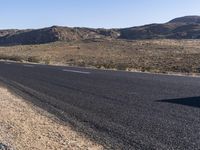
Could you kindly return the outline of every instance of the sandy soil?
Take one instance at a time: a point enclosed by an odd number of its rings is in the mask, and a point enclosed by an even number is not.
[[[99,145],[88,139],[79,133],[76,132],[69,126],[64,125],[55,120],[57,119],[50,114],[28,103],[22,99],[12,94],[5,88],[0,87],[0,108],[1,106],[0,113],[0,143],[7,145],[10,149],[23,150],[49,150],[53,149],[66,150],[77,150],[81,149],[96,150],[103,149],[103,147]]]
[[[96,39],[92,40],[69,42],[58,42],[45,44],[35,45],[27,45],[5,46],[0,46],[0,59],[4,60],[8,60],[24,62],[29,62],[51,64],[57,64],[75,66],[90,67],[106,69],[129,70],[136,70],[144,72],[163,73],[173,72],[180,73],[200,73],[200,40],[165,40],[167,39],[159,40],[135,40],[131,41],[123,40],[108,40]]]

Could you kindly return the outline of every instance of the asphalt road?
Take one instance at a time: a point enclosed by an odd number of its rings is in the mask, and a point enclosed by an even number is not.
[[[69,123],[77,130],[84,133],[89,137],[105,145],[105,148],[122,149],[165,149],[196,150],[200,149],[200,78],[174,76],[138,73],[133,73],[118,71],[108,71],[89,69],[70,67],[62,67],[14,63],[0,62],[0,80],[9,86],[10,89],[25,97],[27,100],[56,115],[61,119]]]

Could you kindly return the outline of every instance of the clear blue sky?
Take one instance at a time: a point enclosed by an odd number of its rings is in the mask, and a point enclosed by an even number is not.
[[[200,0],[0,0],[0,29],[13,28],[38,28],[56,25],[68,26],[72,27],[76,26],[83,27],[94,27],[115,28],[128,27],[146,24],[151,23],[159,23],[166,22],[171,19],[176,17],[188,15],[200,15]]]

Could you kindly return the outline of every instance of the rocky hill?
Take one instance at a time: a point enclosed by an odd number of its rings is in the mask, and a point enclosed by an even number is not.
[[[142,39],[200,39],[200,16],[187,16],[185,17],[177,18],[163,24],[153,24],[142,26],[129,28],[119,29],[102,29],[80,28],[74,28],[55,26],[47,28],[40,29],[18,30],[0,30],[0,45],[7,45],[30,44],[39,44],[58,41],[70,41],[81,40],[101,38],[102,39],[108,38],[113,39],[125,39],[129,40]]]
[[[185,17],[177,18],[170,21],[166,23],[162,24],[153,24],[142,26],[125,29],[121,29],[120,31],[120,35],[121,34],[119,38],[126,39],[171,39],[199,39],[200,37],[200,16],[187,16]]]
[[[184,17],[176,18],[170,21],[169,23],[189,23],[187,24],[194,23],[200,23],[200,16],[186,16]]]
[[[118,38],[119,34],[117,30],[98,29],[82,28],[72,28],[66,27],[54,26],[52,27],[34,30],[0,30],[0,45],[8,45],[27,44],[39,44],[51,42],[60,41],[66,41],[83,40],[87,39],[104,38]]]

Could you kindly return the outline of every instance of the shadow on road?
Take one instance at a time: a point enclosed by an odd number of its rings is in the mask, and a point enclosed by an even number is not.
[[[156,102],[174,103],[173,104],[187,105],[185,106],[187,106],[200,108],[200,97],[190,97],[186,98],[181,98],[177,99],[163,100],[159,100]]]

